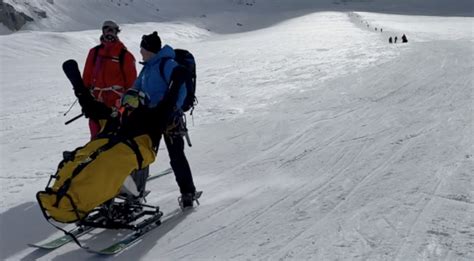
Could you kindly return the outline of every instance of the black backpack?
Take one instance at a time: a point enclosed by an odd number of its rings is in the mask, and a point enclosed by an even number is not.
[[[181,109],[185,112],[191,110],[191,115],[195,105],[198,103],[196,96],[196,65],[194,56],[188,50],[180,49],[174,49],[175,53],[175,57],[174,59],[179,65],[183,67],[187,70],[189,74],[185,80],[185,84],[187,92],[187,94],[185,98]],[[164,72],[164,67],[167,59],[163,59],[160,65],[160,71],[164,79],[166,79],[163,74]]]

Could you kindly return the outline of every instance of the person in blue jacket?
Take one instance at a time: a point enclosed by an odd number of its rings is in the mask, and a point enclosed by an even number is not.
[[[133,89],[142,94],[142,98],[147,107],[152,108],[162,106],[165,97],[169,94],[169,90],[173,89],[173,85],[179,82],[181,85],[178,89],[174,99],[167,99],[166,102],[171,102],[174,104],[169,104],[172,109],[163,116],[168,119],[166,130],[170,124],[175,122],[176,117],[182,117],[181,107],[186,96],[186,88],[183,83],[182,79],[187,72],[173,60],[175,53],[173,48],[167,44],[162,47],[161,40],[156,31],[148,35],[143,35],[140,45],[140,50],[143,60],[142,64],[144,65],[138,77],[135,82]],[[176,178],[181,194],[179,200],[181,208],[192,207],[195,199],[196,192],[190,167],[184,152],[184,138],[180,135],[168,135],[163,130],[163,136],[169,155],[170,163]],[[155,146],[159,147],[159,140]]]

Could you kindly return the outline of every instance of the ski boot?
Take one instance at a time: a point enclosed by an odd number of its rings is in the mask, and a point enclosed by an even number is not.
[[[202,191],[197,191],[193,193],[183,193],[179,198],[178,196],[178,201],[179,205],[182,210],[188,209],[194,207],[194,200],[198,206],[200,204],[198,199],[199,199],[202,193]]]

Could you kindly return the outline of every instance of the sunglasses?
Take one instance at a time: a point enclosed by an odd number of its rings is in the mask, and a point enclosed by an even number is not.
[[[119,28],[115,27],[108,26],[104,26],[103,28],[102,26],[102,31],[107,33],[110,32],[116,33],[120,32]]]

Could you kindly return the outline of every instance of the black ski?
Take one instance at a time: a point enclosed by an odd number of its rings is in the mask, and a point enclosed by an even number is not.
[[[74,60],[70,59],[70,60],[65,61],[62,66],[64,72],[67,77],[71,83],[73,87],[74,90],[79,90],[85,88],[83,82],[80,71],[78,65],[78,63]]]
[[[75,96],[79,99],[80,99],[81,93],[85,93],[85,89],[84,85],[78,65],[78,64],[75,60],[71,59],[66,61],[62,64],[62,68],[66,76],[69,80],[72,85],[74,92]],[[65,122],[65,126],[85,115],[82,113]]]

